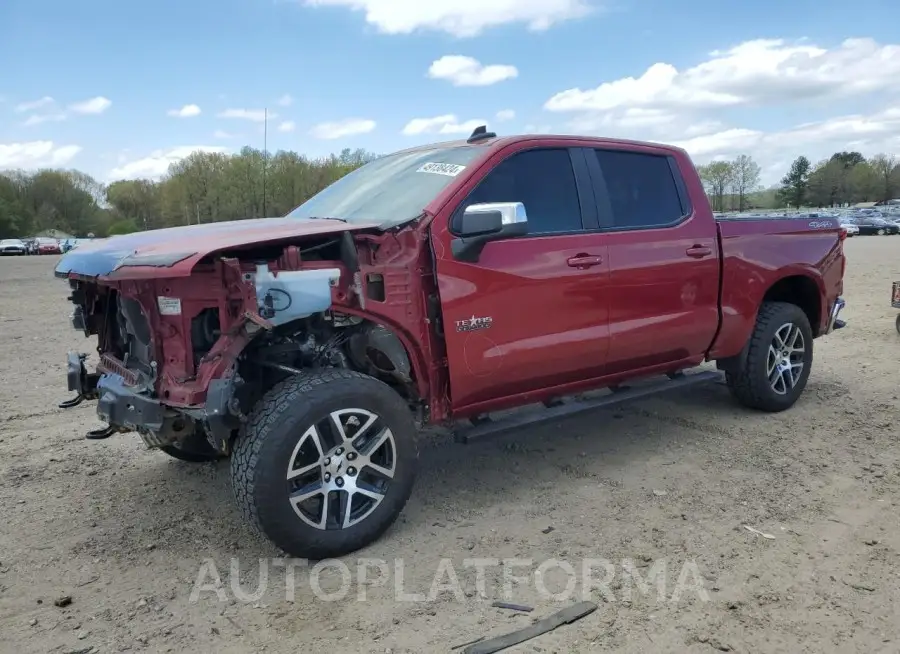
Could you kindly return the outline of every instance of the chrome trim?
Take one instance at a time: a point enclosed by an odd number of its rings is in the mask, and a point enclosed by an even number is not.
[[[845,308],[845,303],[844,298],[838,297],[835,302],[831,310],[829,321],[825,335],[830,334],[834,329],[835,323],[840,313]]]

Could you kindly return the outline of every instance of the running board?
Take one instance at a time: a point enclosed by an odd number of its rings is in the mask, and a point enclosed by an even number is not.
[[[470,427],[459,427],[453,431],[455,441],[466,444],[475,440],[551,420],[573,416],[591,410],[615,405],[658,394],[665,391],[694,386],[699,384],[721,381],[725,375],[721,372],[708,370],[691,374],[675,373],[661,380],[656,378],[640,382],[632,386],[617,386],[610,388],[608,393],[600,397],[584,399],[575,398],[559,399],[522,410],[517,413],[495,420],[488,415],[474,418]]]

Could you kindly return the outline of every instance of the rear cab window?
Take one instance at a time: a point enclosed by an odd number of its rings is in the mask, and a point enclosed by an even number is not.
[[[600,179],[594,179],[595,196],[600,207],[602,216],[606,207],[608,212],[605,228],[618,229],[645,229],[675,225],[685,219],[691,210],[682,179],[672,158],[666,155],[607,149],[590,149],[599,167]],[[597,168],[592,166],[596,176]]]

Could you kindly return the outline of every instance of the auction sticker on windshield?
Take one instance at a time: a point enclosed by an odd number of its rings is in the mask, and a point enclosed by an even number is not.
[[[444,175],[454,177],[464,170],[466,166],[446,163],[429,162],[422,165],[416,172],[428,173]]]

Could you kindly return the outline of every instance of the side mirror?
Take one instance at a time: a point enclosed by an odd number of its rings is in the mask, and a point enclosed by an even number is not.
[[[455,231],[458,236],[452,240],[452,249],[455,259],[476,263],[485,244],[492,241],[522,236],[528,233],[528,221],[524,205],[519,202],[500,202],[475,204],[467,206]]]

